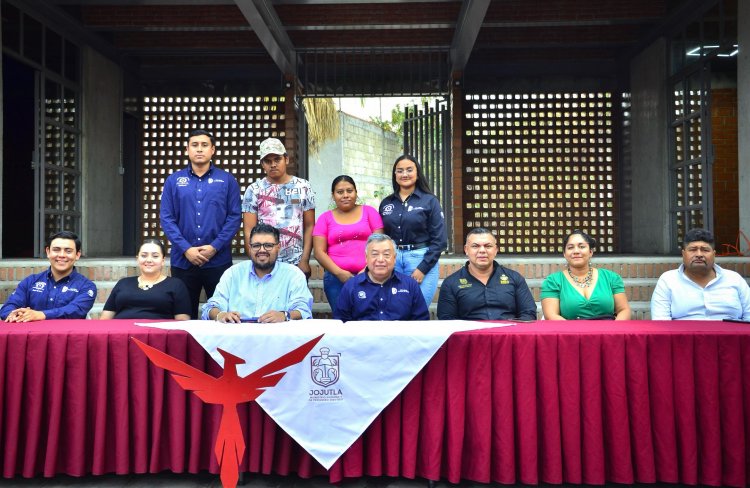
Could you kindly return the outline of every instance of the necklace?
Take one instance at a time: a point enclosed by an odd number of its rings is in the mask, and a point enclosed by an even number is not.
[[[582,288],[586,288],[590,286],[592,281],[593,272],[593,268],[589,267],[588,271],[585,277],[580,280],[574,275],[572,273],[569,266],[568,266],[567,270],[570,277],[578,287]]]
[[[140,275],[137,279],[138,284],[138,288],[145,291],[145,290],[149,290],[164,279],[164,276],[159,276],[156,281],[151,282],[147,282],[143,281],[141,276]]]

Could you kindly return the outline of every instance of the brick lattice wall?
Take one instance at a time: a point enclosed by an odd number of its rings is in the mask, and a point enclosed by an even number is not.
[[[712,127],[712,142],[714,146],[713,184],[714,226],[714,232],[717,245],[725,243],[734,244],[738,233],[739,213],[739,201],[737,176],[738,170],[737,94],[737,90],[734,88],[712,89],[711,123]]]

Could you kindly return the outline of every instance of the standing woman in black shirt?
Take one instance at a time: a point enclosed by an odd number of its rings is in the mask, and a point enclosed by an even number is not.
[[[192,303],[187,289],[182,280],[166,276],[162,273],[165,257],[165,246],[159,239],[147,239],[141,246],[137,256],[137,260],[140,274],[136,277],[126,277],[117,282],[105,304],[100,319],[166,319],[189,320],[190,316]]]
[[[439,273],[438,259],[447,246],[447,237],[443,212],[439,202],[430,189],[419,164],[413,156],[401,155],[394,163],[392,178],[393,193],[381,202],[379,210],[383,220],[385,233],[395,240],[397,247],[397,259],[395,271],[411,276],[418,282],[428,307],[432,301],[438,285]]]

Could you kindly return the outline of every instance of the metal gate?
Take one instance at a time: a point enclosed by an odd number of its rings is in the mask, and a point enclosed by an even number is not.
[[[686,232],[692,228],[702,227],[712,230],[713,226],[712,166],[713,156],[711,151],[710,84],[710,63],[700,63],[695,69],[688,73],[674,77],[671,81],[672,106],[670,126],[670,164],[673,223],[671,235],[673,250],[678,248]]]
[[[429,184],[439,201],[443,209],[448,237],[448,250],[454,250],[453,233],[452,203],[451,152],[451,125],[449,103],[448,97],[435,99],[432,106],[427,102],[406,108],[403,125],[404,145],[405,153],[414,156],[421,164]]]

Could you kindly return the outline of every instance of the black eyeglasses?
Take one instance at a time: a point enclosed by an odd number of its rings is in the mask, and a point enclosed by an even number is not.
[[[251,242],[250,247],[253,251],[258,251],[262,246],[264,250],[269,251],[273,249],[277,244],[275,243],[252,243]]]

